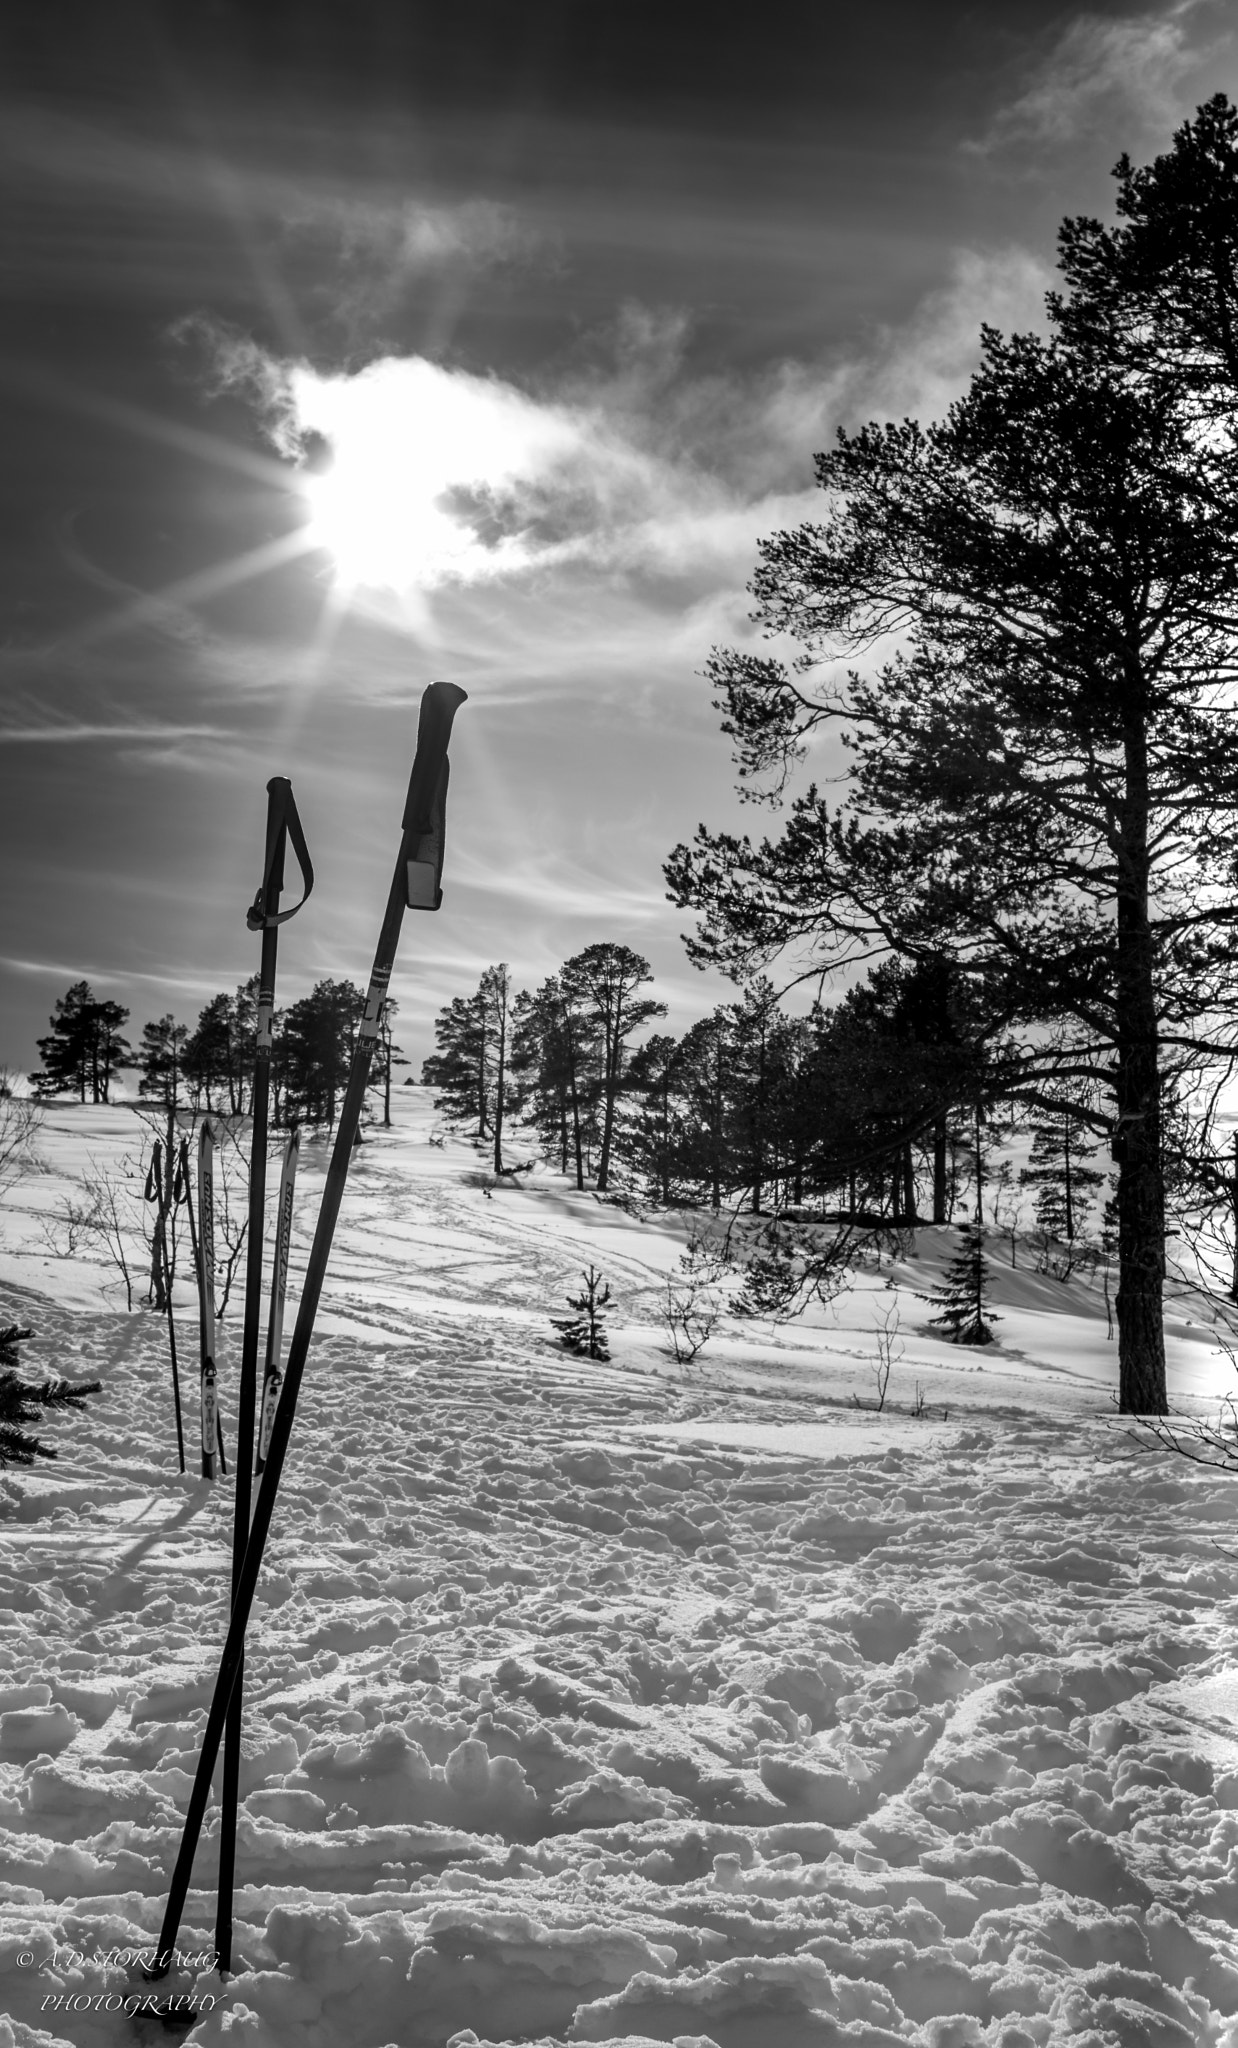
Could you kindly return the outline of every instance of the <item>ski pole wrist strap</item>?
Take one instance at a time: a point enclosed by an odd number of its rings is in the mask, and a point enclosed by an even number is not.
[[[268,835],[262,884],[247,914],[247,928],[259,930],[287,922],[304,905],[314,885],[314,872],[290,781],[285,777],[274,777],[268,784],[268,792],[272,800],[268,811]],[[283,885],[283,858],[286,839],[290,840],[302,879],[303,892],[297,903],[282,912],[268,908]]]

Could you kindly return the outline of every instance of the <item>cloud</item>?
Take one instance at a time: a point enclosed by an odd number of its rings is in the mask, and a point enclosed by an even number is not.
[[[1025,90],[996,114],[984,136],[967,146],[984,155],[1013,144],[1061,145],[1089,132],[1103,114],[1114,109],[1150,128],[1166,129],[1184,113],[1181,87],[1188,76],[1199,69],[1209,56],[1191,38],[1205,0],[1172,0],[1172,4],[1153,13],[1112,19],[1087,11],[1071,22],[1042,61]]]
[[[676,586],[664,608],[676,615],[711,592],[744,581],[762,533],[806,518],[813,506],[812,457],[841,422],[874,416],[939,415],[962,389],[976,361],[980,323],[1039,325],[1050,272],[1027,251],[959,252],[950,278],[902,329],[879,330],[862,356],[817,363],[789,360],[749,373],[697,373],[688,367],[689,320],[681,308],[624,305],[609,334],[572,368],[521,383],[416,355],[380,354],[360,368],[329,369],[278,357],[242,332],[198,315],[178,324],[177,337],[195,348],[207,393],[231,392],[249,402],[274,450],[297,470],[310,519],[304,538],[330,555],[338,582],[365,606],[383,591],[415,596],[554,576],[569,612],[575,597],[589,610],[589,577],[662,579]],[[425,637],[427,619],[413,607],[411,626]]]
[[[13,723],[0,722],[0,745],[67,744],[100,740],[166,747],[170,744],[181,745],[189,740],[223,739],[228,736],[211,725],[121,721],[114,723],[85,720],[68,716],[51,716],[41,722]]]
[[[554,260],[554,244],[509,206],[484,197],[450,201],[415,198],[369,179],[349,187],[336,174],[280,170],[233,146],[226,148],[139,136],[130,130],[84,121],[51,107],[37,111],[11,105],[5,107],[0,157],[55,183],[78,184],[152,205],[238,213],[295,237],[320,237],[347,261],[366,259],[410,276],[461,263],[474,267],[532,259]]]

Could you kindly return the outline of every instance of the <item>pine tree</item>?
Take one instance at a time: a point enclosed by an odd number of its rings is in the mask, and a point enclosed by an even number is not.
[[[480,989],[470,997],[456,997],[436,1016],[434,1028],[437,1051],[423,1060],[421,1082],[438,1090],[434,1106],[461,1120],[477,1119],[477,1138],[484,1138],[489,1131],[488,1112],[489,1063],[483,994]]]
[[[734,1048],[731,1042],[728,1008],[721,1006],[691,1027],[680,1045],[683,1085],[688,1104],[683,1157],[685,1172],[707,1195],[712,1210],[720,1210],[723,1190],[731,1186],[728,1150],[728,1123],[733,1091]]]
[[[0,1466],[32,1465],[36,1457],[55,1458],[56,1450],[43,1444],[26,1426],[37,1419],[40,1409],[81,1412],[86,1397],[102,1390],[101,1381],[75,1385],[59,1377],[36,1384],[19,1377],[17,1345],[32,1336],[32,1329],[11,1325],[0,1329]]]
[[[234,997],[219,993],[201,1010],[196,1027],[186,1039],[181,1052],[181,1069],[191,1088],[196,1108],[204,1102],[209,1111],[219,1105],[235,1115],[245,1111],[247,1077],[252,1066],[258,976],[254,976],[237,987]]]
[[[534,1123],[545,1143],[558,1147],[561,1170],[566,1174],[573,1162],[577,1187],[582,1190],[598,1134],[596,1112],[601,1093],[598,1077],[599,1060],[596,1037],[578,992],[567,986],[561,976],[551,976],[531,995],[521,992],[513,1007],[512,1065],[516,1080],[516,1104],[522,1115]]]
[[[621,1130],[622,1156],[627,1164],[643,1174],[650,1198],[668,1207],[679,1180],[679,1153],[683,1139],[682,1047],[671,1034],[656,1033],[635,1050],[626,1081],[637,1108]]]
[[[560,1340],[564,1348],[576,1354],[605,1362],[609,1361],[608,1339],[602,1322],[602,1312],[611,1300],[609,1286],[602,1284],[601,1275],[591,1264],[583,1273],[584,1291],[576,1297],[567,1297],[568,1305],[575,1313],[569,1318],[551,1318],[552,1325],[561,1332]]]
[[[139,1091],[142,1096],[156,1100],[166,1108],[174,1110],[178,1106],[183,1075],[183,1052],[188,1036],[186,1027],[175,1022],[171,1012],[144,1026],[136,1058],[141,1071]]]
[[[666,1005],[656,999],[639,997],[635,992],[652,978],[649,961],[625,946],[607,942],[592,945],[565,962],[560,979],[566,997],[574,998],[589,1019],[600,1055],[598,1082],[602,1108],[602,1125],[597,1180],[598,1191],[607,1190],[617,1103],[625,1072],[628,1042],[634,1032],[650,1020],[666,1015]]]
[[[293,1004],[284,1015],[281,1056],[287,1106],[307,1123],[335,1123],[337,1097],[346,1085],[357,1027],[365,1010],[365,994],[348,980],[325,979],[316,984],[310,995]]]
[[[745,1317],[768,1317],[776,1321],[786,1320],[802,1306],[803,1274],[794,1243],[774,1222],[767,1224],[753,1246],[746,1263],[742,1290],[731,1302],[732,1313]]]
[[[988,1308],[988,1274],[984,1248],[986,1232],[983,1225],[975,1220],[962,1224],[959,1247],[945,1272],[941,1285],[929,1295],[920,1297],[939,1307],[940,1313],[930,1319],[930,1327],[946,1329],[950,1343],[982,1347],[994,1341],[992,1324],[1001,1319]]]
[[[97,1001],[88,982],[76,982],[56,1003],[48,1034],[36,1041],[44,1068],[30,1077],[40,1097],[74,1089],[84,1105],[88,1095],[92,1104],[107,1103],[111,1079],[116,1069],[128,1064],[129,1045],[119,1033],[130,1012],[112,1000]]]
[[[1103,1185],[1107,1175],[1086,1164],[1095,1154],[1098,1146],[1072,1105],[1064,1102],[1057,1110],[1038,1114],[1028,1167],[1019,1174],[1020,1185],[1036,1187],[1036,1221],[1049,1236],[1072,1245],[1091,1201],[1091,1191]]]
[[[488,967],[482,977],[478,992],[492,1066],[491,1113],[493,1136],[493,1166],[496,1176],[503,1171],[502,1143],[506,1110],[511,1086],[509,1073],[513,999],[510,971],[506,963]]]
[[[795,798],[777,840],[706,831],[674,853],[666,871],[676,901],[703,916],[691,957],[739,976],[791,949],[801,970],[827,972],[870,951],[958,961],[992,1022],[1018,1032],[1028,1079],[1057,1071],[1051,1026],[1083,1031],[1106,1092],[1119,1183],[1118,1401],[1122,1414],[1167,1414],[1163,1313],[1166,1226],[1161,1131],[1166,1070],[1181,1062],[1222,1079],[1231,1039],[1215,1022],[1232,1011],[1235,830],[1231,696],[1238,611],[1238,500],[1233,412],[1238,364],[1238,114],[1219,95],[1150,167],[1117,166],[1119,226],[1071,220],[1060,233],[1062,291],[1049,295],[1047,334],[982,332],[980,368],[942,422],[882,421],[843,431],[815,464],[825,503],[818,518],[765,540],[752,588],[760,628],[801,642],[791,665],[741,647],[708,665],[744,777],[773,772],[775,798],[813,733],[838,722],[851,756],[837,805],[813,785]],[[860,673],[852,659],[896,630],[902,645],[877,673]]]
[[[410,1064],[400,1047],[394,1043],[393,1028],[399,1005],[395,999],[388,997],[381,1002],[376,1055],[368,1088],[383,1091],[383,1124],[386,1129],[391,1126],[391,1093],[393,1068]]]

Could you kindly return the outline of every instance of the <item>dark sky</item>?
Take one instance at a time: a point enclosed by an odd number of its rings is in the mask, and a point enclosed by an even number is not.
[[[410,920],[397,979],[406,1049],[423,1056],[433,1012],[499,958],[528,986],[585,943],[613,937],[649,955],[676,1029],[730,991],[687,967],[660,863],[697,822],[745,821],[700,670],[711,645],[747,634],[745,589],[759,535],[812,515],[811,457],[841,421],[943,410],[973,367],[978,326],[1037,323],[1062,214],[1107,211],[1118,151],[1146,161],[1208,92],[1238,89],[1238,36],[1224,4],[1077,10],[1025,0],[715,7],[455,4],[56,5],[11,0],[0,31],[1,793],[0,1062],[26,1069],[55,997],[80,976],[132,1007],[132,1031],[170,1008],[182,1021],[257,967],[243,912],[257,885],[266,778],[292,775],[321,882],[281,949],[282,993],[292,998],[325,973],[364,978],[392,859],[420,689],[439,674],[471,691],[457,725],[446,902],[439,918]]]

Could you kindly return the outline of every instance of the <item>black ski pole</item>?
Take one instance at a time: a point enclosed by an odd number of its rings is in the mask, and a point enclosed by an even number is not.
[[[174,1195],[178,1203],[183,1201],[187,1209],[190,1232],[192,1256],[199,1287],[200,1331],[200,1343],[209,1343],[213,1374],[214,1337],[213,1264],[210,1294],[210,1329],[209,1338],[203,1335],[205,1319],[202,1303],[202,1270],[200,1242],[197,1231],[192,1196],[188,1141],[183,1139],[179,1150]],[[228,1476],[221,1420],[215,1400],[215,1434],[222,1475]]]
[[[176,1337],[173,1311],[171,1263],[167,1243],[167,1219],[171,1212],[172,1203],[165,1204],[163,1198],[163,1150],[161,1142],[156,1138],[145,1186],[145,1200],[159,1203],[155,1227],[159,1235],[160,1261],[165,1296],[180,1473],[186,1470]],[[169,1176],[172,1170],[170,1158],[168,1164]]]
[[[200,1428],[201,1476],[214,1481],[216,1474],[216,1441],[221,1429],[218,1410],[214,1281],[214,1132],[209,1116],[203,1120],[199,1136],[197,1171],[198,1184],[199,1302],[200,1340]]]
[[[276,1407],[269,1450],[258,1491],[249,1538],[234,1592],[228,1628],[154,1960],[144,1974],[161,1978],[170,1969],[232,1691],[242,1662],[246,1630],[292,1428],[298,1396],[368,1080],[369,1067],[406,907],[435,910],[440,906],[448,768],[447,750],[453,719],[467,693],[452,684],[437,681],[422,694],[416,752],[403,819],[402,838],[380,932],[308,1263],[279,1403]]]
[[[294,1129],[287,1139],[279,1189],[262,1394],[254,1472],[261,1474],[266,1462],[275,1412],[283,1379],[280,1367],[282,1332],[289,1262],[295,1180],[299,1154],[299,1131]]]
[[[252,1129],[248,1197],[248,1233],[243,1335],[237,1406],[232,1584],[235,1593],[250,1527],[257,1360],[260,1321],[270,1072],[279,925],[295,915],[313,888],[313,874],[290,782],[285,776],[269,780],[263,878],[247,917],[248,928],[262,935],[251,1104]],[[243,1661],[233,1689],[225,1735],[220,1829],[216,1956],[220,1972],[232,1970],[232,1912],[243,1712]],[[299,903],[280,913],[286,843],[290,836],[302,876],[303,892]]]

